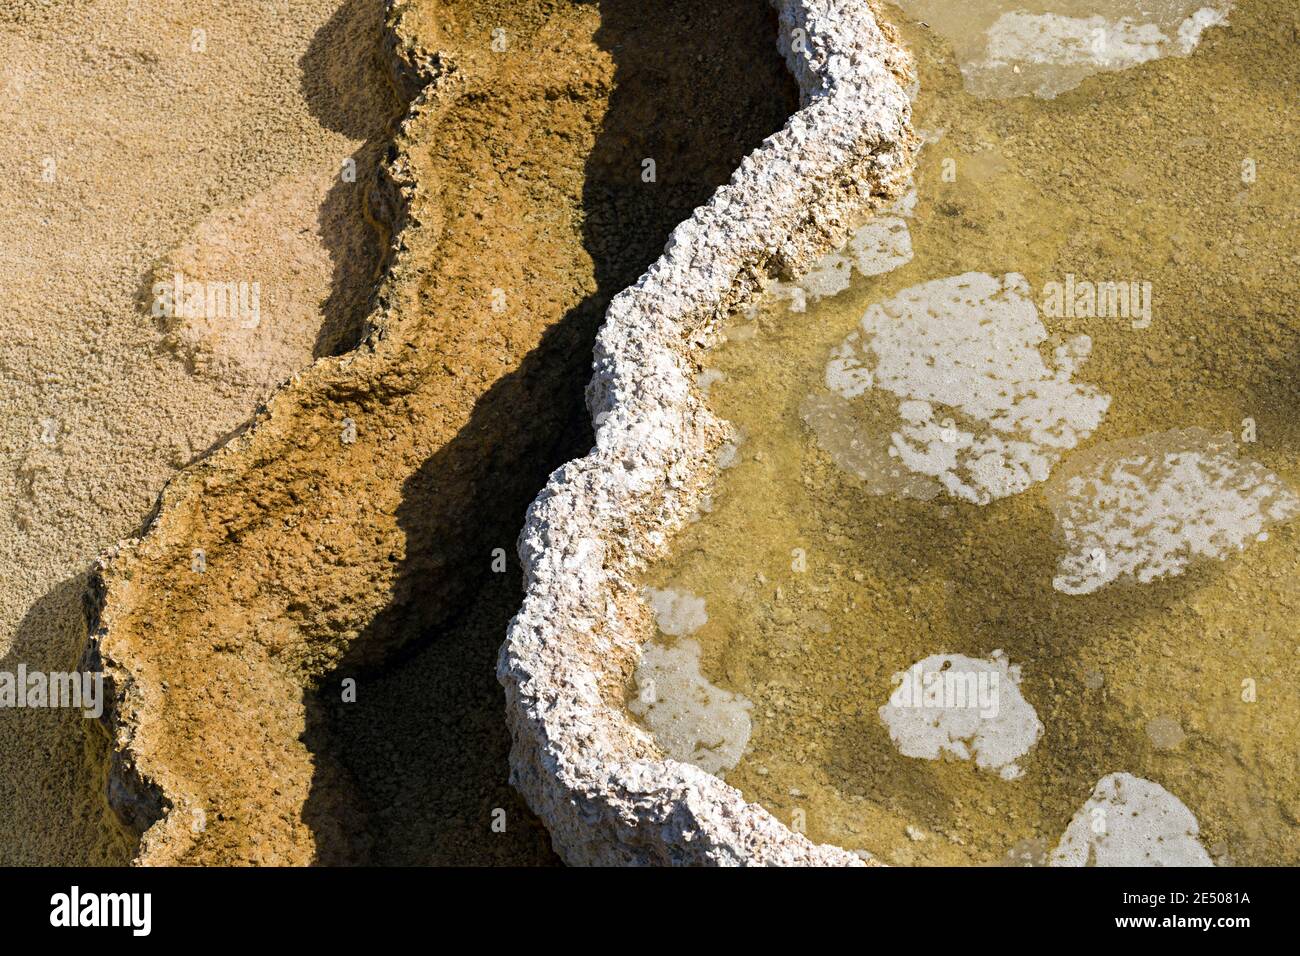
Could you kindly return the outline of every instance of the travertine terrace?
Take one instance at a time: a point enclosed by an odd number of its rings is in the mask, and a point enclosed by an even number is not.
[[[803,109],[743,162],[729,184],[675,231],[662,258],[633,286],[614,299],[599,337],[588,403],[597,431],[593,453],[558,470],[531,509],[520,543],[528,593],[502,651],[500,669],[514,741],[511,777],[547,825],[561,857],[574,864],[860,863],[847,850],[815,845],[700,768],[661,757],[647,735],[621,710],[623,689],[638,655],[638,619],[645,614],[628,574],[664,547],[668,535],[691,517],[726,430],[706,409],[693,382],[699,354],[716,337],[723,319],[780,274],[796,271],[845,238],[854,220],[894,200],[905,187],[915,146],[906,89],[912,79],[907,57],[869,5],[825,0],[790,0],[782,5],[779,43],[803,91]]]
[[[369,793],[361,773],[386,788],[406,770],[380,717],[350,723],[333,709],[354,679],[359,708],[376,706],[377,669],[397,658],[414,674],[414,691],[385,684],[399,702],[412,693],[406,719],[412,740],[437,740],[441,701],[418,689],[447,632],[498,645],[513,601],[493,567],[510,549],[526,506],[552,468],[586,444],[580,406],[593,335],[610,297],[653,261],[669,231],[728,177],[739,161],[798,106],[775,49],[774,16],[758,3],[684,3],[648,25],[635,3],[529,4],[470,1],[395,3],[385,29],[395,88],[411,103],[379,182],[369,190],[371,215],[395,237],[361,346],[320,360],[279,389],[240,434],[169,483],[144,534],[106,555],[94,582],[94,629],[88,655],[112,680],[110,802],[141,837],[139,863],[333,863],[412,858],[421,848],[373,821],[371,799],[421,835],[453,824],[411,822],[423,806]],[[474,818],[459,829],[486,832],[490,813],[506,796],[469,791]],[[492,754],[495,743],[448,741],[448,748]],[[524,811],[508,801],[514,832],[530,833]],[[663,120],[663,97],[673,97],[675,115]],[[437,788],[473,785],[437,777]]]

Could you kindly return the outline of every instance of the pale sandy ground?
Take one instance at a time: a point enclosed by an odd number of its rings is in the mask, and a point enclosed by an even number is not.
[[[364,311],[381,243],[359,210],[387,124],[398,107],[378,63],[380,0],[6,0],[0,11],[0,270],[0,529],[0,670],[72,668],[84,637],[80,603],[85,568],[95,553],[139,529],[166,478],[241,424],[274,384],[322,353],[346,346]],[[102,812],[101,781],[87,767],[79,716],[65,712],[0,710],[0,863],[124,862],[126,851]],[[154,281],[179,269],[191,280],[259,283],[260,321],[169,320],[151,315]],[[357,160],[356,182],[339,174],[349,156]]]

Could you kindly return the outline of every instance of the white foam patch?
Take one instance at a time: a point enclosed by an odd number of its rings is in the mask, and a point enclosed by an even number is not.
[[[947,753],[961,760],[973,760],[978,768],[997,772],[1005,779],[1015,779],[1023,773],[1016,762],[1036,744],[1044,729],[1033,707],[1024,699],[1019,689],[1021,674],[1019,665],[1010,665],[1001,651],[995,651],[990,659],[976,659],[961,655],[933,655],[894,675],[895,688],[888,703],[877,710],[896,747],[904,756],[935,760]]]
[[[841,254],[850,259],[858,272],[867,277],[888,273],[912,260],[913,254],[910,232],[907,220],[913,216],[917,200],[917,194],[914,186],[885,212],[869,221],[855,232]]]
[[[709,399],[711,386],[726,379],[725,373],[720,370],[711,368],[701,370],[696,379],[696,384],[705,399]]]
[[[1018,9],[1007,0],[898,0],[905,12],[924,18],[952,43],[967,89],[978,96],[995,97],[1033,95],[1048,99],[1075,87],[1092,74],[1126,69],[1165,56],[1186,56],[1194,50],[1207,27],[1226,24],[1233,0],[1049,0],[1033,4],[1034,10]]]
[[[1199,824],[1192,812],[1176,797],[1160,785],[1128,773],[1113,773],[1102,778],[1095,787],[1090,798],[1075,814],[1049,860],[1050,866],[1067,867],[1098,866],[1103,867],[1136,866],[1214,866],[1211,858],[1198,839]]]
[[[1213,26],[1223,26],[1227,24],[1228,14],[1232,4],[1228,2],[1218,7],[1202,7],[1180,24],[1177,33],[1179,52],[1183,55],[1189,55],[1199,43],[1205,30]]]
[[[643,720],[660,746],[672,758],[695,765],[710,773],[720,774],[735,767],[747,748],[752,729],[749,713],[753,703],[743,696],[715,686],[700,673],[701,647],[691,639],[679,639],[673,647],[651,642],[643,646],[641,659],[636,670],[636,694],[628,709]]]
[[[830,396],[814,395],[802,410],[819,443],[840,464],[865,481],[870,492],[928,499],[942,489],[957,499],[983,505],[1046,480],[1058,458],[1098,427],[1111,398],[1092,386],[1073,383],[1071,378],[1090,353],[1091,340],[1083,334],[1054,347],[1050,364],[1039,350],[1047,338],[1027,282],[1017,273],[1000,278],[982,273],[969,273],[918,285],[868,309],[855,332],[833,351],[824,376]]]
[[[1045,489],[1065,548],[1052,586],[1067,594],[1088,594],[1124,576],[1146,583],[1162,577],[1180,574],[1196,559],[1223,559],[1267,537],[1267,528],[1300,512],[1300,500],[1284,480],[1258,463],[1241,457],[1232,436],[1190,427],[1104,444],[1075,457]]]
[[[655,616],[656,625],[662,633],[674,637],[692,634],[708,622],[705,600],[687,590],[659,589],[648,587],[643,590],[643,594]]]
[[[821,258],[795,283],[775,282],[768,290],[773,297],[789,299],[791,311],[804,312],[809,303],[837,295],[849,287],[854,270],[867,277],[886,273],[902,266],[913,259],[913,249],[907,220],[912,217],[917,199],[915,187],[854,232],[845,245]]]

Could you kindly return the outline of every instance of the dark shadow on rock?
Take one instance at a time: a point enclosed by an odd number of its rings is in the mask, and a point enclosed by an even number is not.
[[[370,214],[368,192],[376,183],[379,164],[405,107],[391,85],[382,44],[384,0],[344,0],[330,20],[316,33],[301,60],[303,94],[315,118],[326,127],[345,136],[365,141],[339,167],[318,212],[318,229],[333,263],[332,291],[322,306],[322,323],[314,348],[314,357],[340,354],[353,348],[360,342],[384,263],[391,224],[376,222]]]
[[[496,381],[479,399],[467,425],[406,481],[399,518],[408,542],[391,604],[353,644],[354,652],[306,698],[308,724],[305,739],[314,754],[337,756],[352,778],[347,783],[332,775],[316,778],[304,816],[317,835],[321,862],[348,856],[375,864],[554,863],[546,835],[507,783],[509,736],[503,718],[504,696],[494,677],[497,651],[521,597],[514,547],[526,508],[556,466],[589,450],[592,438],[583,400],[595,332],[613,295],[633,282],[661,252],[670,231],[730,177],[740,160],[798,108],[797,93],[776,52],[776,17],[762,0],[678,0],[657,6],[652,16],[635,0],[601,0],[597,43],[615,59],[615,86],[596,143],[585,164],[583,244],[594,263],[596,290],[557,320],[515,370]],[[343,787],[352,787],[351,810],[364,815],[368,842],[357,839],[341,853],[332,846]],[[371,648],[405,646],[405,651],[377,669],[366,670]],[[492,574],[491,554],[498,547],[510,557],[507,573]],[[356,703],[341,703],[344,679],[356,679]],[[654,160],[653,182],[644,177],[646,159]],[[446,607],[463,607],[448,620]]]
[[[7,741],[0,751],[0,829],[0,865],[121,865],[129,862],[133,847],[104,798],[110,744],[99,723],[79,709],[45,707],[37,709],[4,707],[0,709],[0,731]],[[30,607],[17,629],[12,645],[0,661],[0,671],[11,675],[78,671],[88,629],[83,604],[89,575],[81,572],[60,582]]]

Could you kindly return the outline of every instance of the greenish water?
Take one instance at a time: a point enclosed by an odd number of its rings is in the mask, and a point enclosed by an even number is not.
[[[1297,210],[1300,162],[1295,105],[1300,90],[1294,11],[1282,2],[1238,2],[1226,28],[1210,28],[1190,56],[1169,55],[1108,70],[960,69],[980,59],[975,26],[918,0],[903,5],[930,25],[903,28],[922,71],[915,125],[926,134],[914,194],[807,277],[781,286],[735,323],[704,374],[714,409],[743,435],[733,466],[720,473],[710,506],[644,579],[662,630],[650,638],[629,706],[671,754],[702,764],[810,836],[904,864],[1127,860],[1273,864],[1300,862],[1297,729],[1300,725],[1300,521],[1300,416]],[[1086,4],[1038,3],[1029,12],[1102,16]],[[1013,5],[981,1],[962,10],[989,24]],[[927,673],[948,674],[948,696],[923,701]]]

